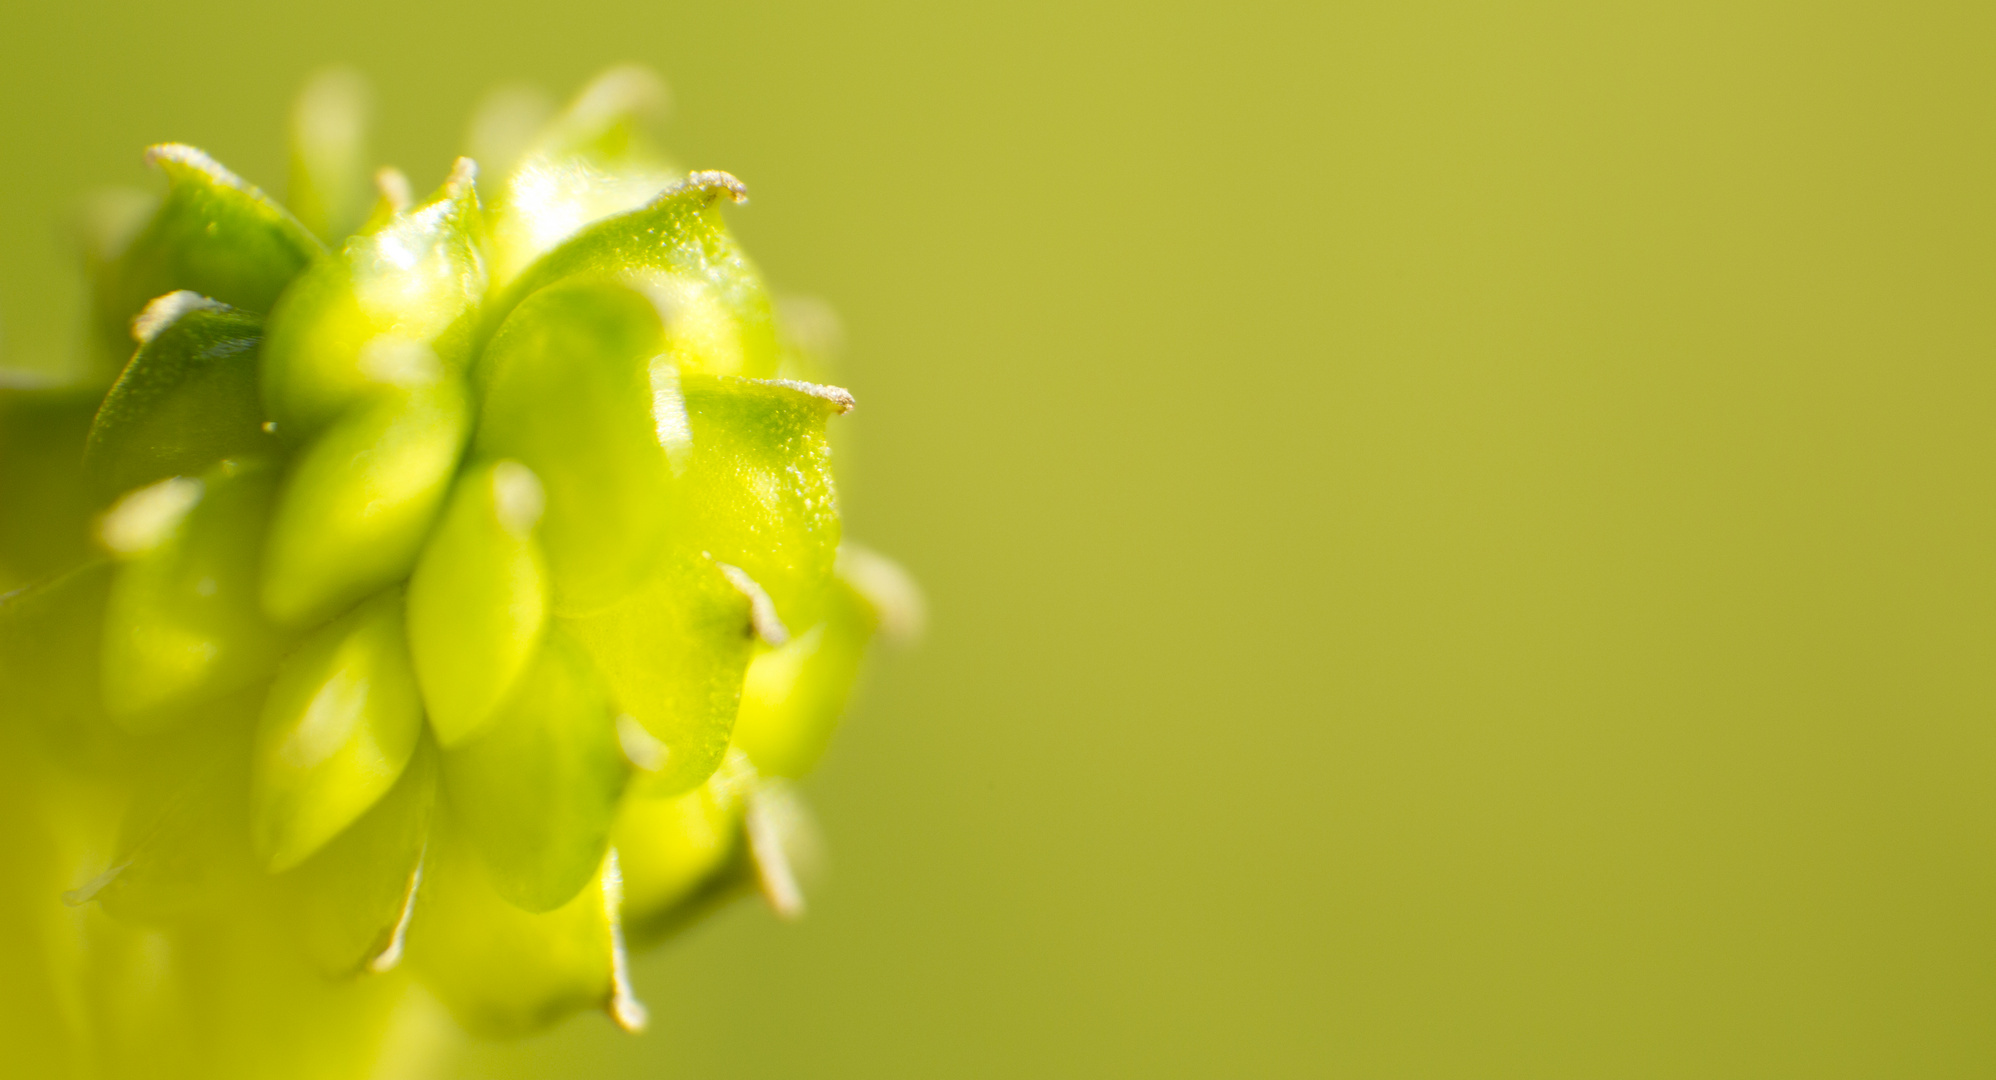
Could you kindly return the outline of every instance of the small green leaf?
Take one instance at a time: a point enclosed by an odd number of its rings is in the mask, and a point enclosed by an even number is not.
[[[785,381],[687,376],[682,384],[694,445],[691,463],[681,481],[685,518],[678,525],[682,543],[742,569],[766,591],[786,626],[801,628],[813,625],[835,562],[840,526],[825,428],[828,418],[852,408],[852,398],[841,389]]]
[[[424,851],[429,835],[436,784],[436,750],[426,741],[420,741],[402,775],[384,797],[323,848],[279,879],[290,912],[296,919],[301,943],[321,970],[330,977],[391,970],[401,958],[417,892]]]
[[[443,776],[455,819],[483,858],[492,886],[509,902],[529,912],[548,912],[569,901],[595,874],[609,846],[610,827],[631,768],[620,750],[614,712],[588,656],[562,631],[547,634],[532,665],[496,718],[474,737],[443,753]]]
[[[664,760],[642,786],[648,793],[662,796],[687,791],[708,777],[724,758],[739,702],[739,695],[755,637],[754,605],[718,564],[703,556],[674,554],[649,581],[616,604],[584,616],[556,620],[583,642],[609,685],[614,703],[664,746]]]
[[[410,579],[408,598],[410,644],[431,727],[441,747],[450,748],[477,732],[506,698],[538,646],[547,615],[547,569],[533,534],[544,507],[544,490],[531,470],[511,459],[470,469],[457,481],[450,503],[425,546]]]
[[[513,1037],[539,1030],[580,1009],[602,1007],[629,1030],[643,1027],[644,1011],[629,990],[620,921],[620,878],[615,851],[610,852],[591,881],[568,903],[548,913],[527,913],[504,900],[491,884],[480,859],[450,823],[440,822],[433,834],[408,943],[409,960],[425,984],[468,1031],[490,1037]]]
[[[495,285],[509,281],[540,256],[592,222],[645,205],[682,175],[650,143],[645,134],[646,123],[665,105],[666,87],[646,69],[627,66],[612,69],[595,79],[565,110],[534,137],[505,176],[491,213],[492,268]]]
[[[106,354],[121,357],[129,353],[128,323],[149,301],[173,291],[188,290],[258,315],[268,312],[286,286],[324,246],[310,231],[270,198],[198,150],[181,144],[160,144],[147,150],[146,159],[165,174],[169,189],[150,220],[115,257],[106,261],[96,282],[94,300],[96,332]]]
[[[745,797],[755,773],[743,756],[734,752],[713,775],[693,791],[670,797],[634,797],[624,801],[613,836],[624,878],[624,920],[634,940],[655,938],[674,925],[709,892],[721,886],[745,887],[748,877],[737,872],[743,846],[742,817]]]
[[[306,626],[409,574],[447,492],[471,423],[461,381],[449,376],[377,399],[330,427],[297,457],[284,481],[269,536],[262,596],[265,611],[281,623]]]
[[[461,158],[443,188],[429,202],[346,241],[340,251],[314,261],[285,294],[268,320],[261,370],[264,401],[282,439],[303,442],[361,402],[383,391],[434,376],[425,358],[433,356],[446,373],[463,373],[468,356],[472,313],[485,292],[486,278],[477,240],[481,225],[472,161]]]
[[[280,447],[263,429],[262,409],[257,390],[256,351],[262,337],[258,318],[183,290],[152,301],[134,324],[141,344],[97,411],[85,446],[84,463],[99,494],[111,496],[174,475],[195,475],[224,458],[276,453]]]
[[[103,699],[112,717],[129,732],[144,733],[186,721],[189,706],[248,685],[270,674],[288,644],[287,635],[269,622],[258,605],[258,569],[277,478],[276,469],[267,463],[230,460],[210,469],[197,481],[174,481],[193,488],[195,504],[163,526],[158,541],[133,552],[119,569],[108,603],[103,644]]]
[[[350,68],[332,68],[312,76],[293,104],[290,126],[290,179],[286,202],[302,223],[328,242],[336,242],[354,231],[362,222],[374,197],[368,181],[371,170],[367,146],[373,97],[365,77]]]
[[[585,228],[532,264],[503,292],[484,322],[489,332],[516,305],[547,285],[572,278],[613,278],[642,281],[668,313],[668,353],[681,371],[758,377],[774,375],[780,356],[767,288],[721,218],[721,202],[746,202],[746,191],[734,177],[722,172],[695,172],[639,209],[603,219]]]
[[[620,597],[641,582],[656,561],[672,508],[672,454],[685,452],[686,429],[676,373],[660,356],[660,320],[649,300],[634,290],[612,283],[578,282],[547,289],[520,306],[485,352],[476,375],[485,389],[473,454],[482,459],[512,458],[526,464],[544,484],[548,503],[540,534],[558,604],[563,610],[586,610]]]
[[[100,505],[83,471],[83,448],[102,392],[93,388],[8,386],[0,383],[0,512],[0,590],[10,589],[47,576],[73,569],[91,557],[90,522]]]
[[[274,873],[296,866],[352,823],[392,787],[412,755],[423,722],[420,701],[407,653],[402,596],[390,589],[310,636],[283,664],[270,691],[256,735],[251,788],[251,837],[259,859]]]

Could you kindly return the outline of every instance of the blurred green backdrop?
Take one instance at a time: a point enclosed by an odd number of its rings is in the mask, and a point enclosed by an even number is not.
[[[1996,1069],[1996,508],[1996,154],[1996,9],[1985,4],[863,3],[842,6],[600,1],[287,4],[10,3],[0,38],[0,323],[15,362],[51,363],[80,316],[61,219],[89,185],[144,181],[139,147],[178,138],[278,187],[287,100],[311,68],[349,61],[375,77],[384,113],[379,149],[424,186],[442,177],[472,101],[493,82],[525,78],[565,93],[613,60],[655,64],[678,93],[668,141],[690,166],[734,170],[755,195],[734,221],[777,285],[831,298],[848,321],[857,465],[846,491],[852,532],[907,560],[937,612],[923,648],[884,662],[813,791],[836,861],[810,919],[794,928],[742,907],[639,968],[655,1030],[633,1041],[591,1017],[506,1052],[473,1051],[450,1077],[1099,1076],[1986,1076]]]

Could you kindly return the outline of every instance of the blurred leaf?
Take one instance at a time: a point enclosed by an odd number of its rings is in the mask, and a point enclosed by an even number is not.
[[[273,873],[296,866],[349,825],[387,792],[408,762],[422,727],[421,705],[407,653],[401,592],[393,588],[311,635],[278,671],[257,731],[252,777],[252,840],[258,856]]]
[[[502,291],[483,323],[489,333],[516,305],[547,285],[572,278],[612,278],[642,282],[667,313],[668,352],[681,371],[756,377],[774,375],[780,357],[767,289],[720,216],[722,201],[745,202],[746,190],[727,173],[698,171],[639,209],[597,221],[544,255]]]
[[[99,495],[112,496],[172,475],[195,475],[224,458],[276,453],[278,445],[262,428],[262,409],[257,390],[256,351],[261,338],[260,319],[188,292],[176,292],[152,302],[136,322],[143,336],[139,348],[98,408],[85,447],[84,464]]]
[[[124,729],[141,734],[186,721],[189,706],[242,687],[271,673],[288,644],[288,636],[265,618],[258,601],[259,570],[266,526],[277,483],[277,469],[266,462],[223,462],[201,475],[196,504],[168,528],[158,545],[132,556],[118,569],[107,607],[103,648],[103,695],[108,711]]]
[[[751,601],[710,558],[682,553],[671,556],[647,583],[613,605],[581,617],[557,619],[585,645],[608,684],[617,707],[634,718],[648,734],[665,745],[664,759],[655,774],[641,781],[642,791],[661,796],[687,791],[708,777],[724,758],[755,633]]]
[[[130,353],[129,322],[149,301],[173,291],[188,290],[255,314],[267,313],[288,284],[324,247],[310,231],[256,187],[248,184],[200,151],[182,144],[161,144],[148,149],[146,159],[165,174],[169,189],[150,221],[114,256],[104,259],[94,285],[94,328],[105,357],[121,359]]]
[[[173,922],[232,903],[241,904],[257,873],[249,852],[247,822],[248,735],[264,691],[258,685],[202,707],[200,721],[166,739],[150,741],[141,761],[137,790],[122,822],[110,869],[100,879],[64,897],[73,904],[99,899],[108,913],[125,922],[150,925]]]
[[[368,140],[373,98],[366,78],[350,68],[333,68],[319,72],[309,80],[294,103],[290,123],[290,179],[286,202],[301,222],[326,241],[336,243],[359,227],[372,201]]]
[[[536,650],[547,615],[547,569],[533,534],[544,507],[544,492],[531,470],[517,462],[506,460],[470,469],[458,480],[449,504],[415,566],[408,588],[409,633],[413,661],[428,711],[429,725],[442,746],[448,749],[480,730],[507,696]]]
[[[495,284],[504,285],[540,256],[592,222],[642,206],[682,176],[648,140],[644,127],[663,108],[668,96],[663,83],[646,69],[626,65],[603,73],[523,147],[517,162],[507,170],[491,213],[492,276]],[[485,126],[496,129],[506,115],[495,108]],[[511,115],[523,117],[527,108],[512,97]]]
[[[299,938],[314,962],[329,976],[388,971],[401,959],[431,822],[436,786],[436,750],[425,740],[420,740],[404,772],[387,794],[329,843],[279,880],[290,911],[298,922]]]
[[[358,599],[405,577],[414,565],[430,527],[445,498],[468,432],[470,416],[461,381],[451,376],[384,396],[336,422],[298,456],[285,478],[270,531],[262,596],[265,610],[280,622],[302,626],[330,616]]]
[[[594,876],[609,846],[610,826],[631,768],[622,754],[610,701],[586,653],[561,630],[546,634],[530,669],[494,719],[480,733],[443,753],[443,777],[455,820],[483,857],[491,884],[507,901],[529,912],[546,912],[566,903]]]
[[[471,160],[461,158],[443,187],[429,202],[348,240],[338,252],[315,260],[283,298],[268,320],[261,370],[264,401],[281,437],[295,444],[306,440],[379,391],[435,377],[420,358],[432,353],[446,373],[461,373],[467,361],[471,313],[485,292],[485,269],[478,247],[480,213]]]
[[[650,302],[637,291],[611,283],[575,282],[544,290],[519,307],[487,348],[476,376],[484,391],[474,453],[482,459],[515,458],[532,470],[546,488],[547,506],[540,533],[559,607],[584,611],[624,595],[643,580],[656,560],[673,506],[672,453],[684,454],[686,430],[675,371],[661,359],[660,319]]]
[[[408,956],[419,976],[466,1030],[490,1037],[516,1036],[539,1030],[582,1008],[605,1008],[627,1028],[643,1027],[644,1016],[627,985],[618,909],[621,884],[614,851],[608,854],[593,879],[568,903],[548,913],[530,914],[508,903],[493,889],[480,860],[450,822],[441,822],[433,837],[408,941]]]
[[[0,724],[12,730],[31,732],[59,757],[72,758],[96,748],[111,731],[101,703],[101,647],[107,602],[115,571],[114,565],[100,561],[47,581],[0,595]]]
[[[767,592],[784,624],[802,629],[814,623],[835,563],[840,527],[825,428],[828,418],[852,408],[851,398],[841,389],[782,381],[688,375],[682,382],[693,445],[691,464],[682,480],[685,517],[676,527],[683,544],[743,570]]]
[[[0,386],[0,509],[0,591],[76,567],[92,556],[89,522],[98,507],[84,473],[82,452],[102,393],[92,388]]]

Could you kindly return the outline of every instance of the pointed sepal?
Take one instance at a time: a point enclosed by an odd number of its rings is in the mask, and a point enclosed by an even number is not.
[[[852,409],[851,395],[838,388],[776,380],[754,380],[729,377],[687,376],[682,384],[692,436],[692,461],[681,480],[685,515],[677,526],[680,543],[746,571],[768,594],[784,624],[800,631],[814,624],[835,563],[841,529],[825,427],[828,419]]]
[[[668,354],[683,372],[756,377],[774,376],[780,357],[770,297],[760,275],[727,228],[721,214],[722,204],[746,202],[746,188],[726,172],[694,172],[640,208],[590,224],[537,260],[501,293],[487,317],[486,327],[495,327],[511,308],[546,286],[572,278],[641,280],[668,312]]]
[[[290,175],[286,202],[301,222],[328,243],[337,243],[362,224],[372,200],[368,140],[373,101],[366,77],[349,68],[331,68],[313,75],[295,100],[290,119]]]
[[[152,300],[134,323],[139,347],[105,397],[92,422],[84,453],[85,466],[98,493],[109,497],[175,475],[195,475],[225,458],[273,454],[280,448],[264,427],[255,371],[262,324],[256,316],[184,290]]]

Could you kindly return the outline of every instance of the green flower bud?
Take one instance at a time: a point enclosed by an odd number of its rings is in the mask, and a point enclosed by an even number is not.
[[[171,144],[148,152],[169,180],[164,198],[107,199],[93,217],[92,386],[48,387],[0,377],[0,708],[9,820],[60,833],[34,870],[0,882],[24,910],[58,892],[85,909],[49,960],[104,1075],[362,1076],[389,1008],[413,975],[471,1032],[515,1036],[592,1007],[635,1031],[646,1015],[628,986],[623,926],[650,943],[751,889],[787,918],[801,913],[812,829],[791,786],[822,755],[872,640],[913,622],[913,588],[896,568],[842,542],[827,423],[853,406],[846,391],[773,375],[819,377],[833,323],[820,305],[786,331],[721,214],[745,192],[727,173],[676,173],[644,132],[665,91],[649,74],[619,68],[559,112],[513,92],[482,111],[472,141],[493,158],[488,213],[468,159],[420,206],[398,171],[378,168],[369,209],[365,84],[338,71],[315,80],[293,115],[291,214],[196,150]]]
[[[645,137],[644,122],[663,107],[667,92],[656,76],[643,68],[623,67],[611,70],[593,81],[566,110],[524,141],[528,144],[514,158],[490,213],[491,266],[494,283],[508,283],[537,258],[591,223],[644,205],[683,176]],[[506,122],[504,116],[484,118],[487,125]]]

